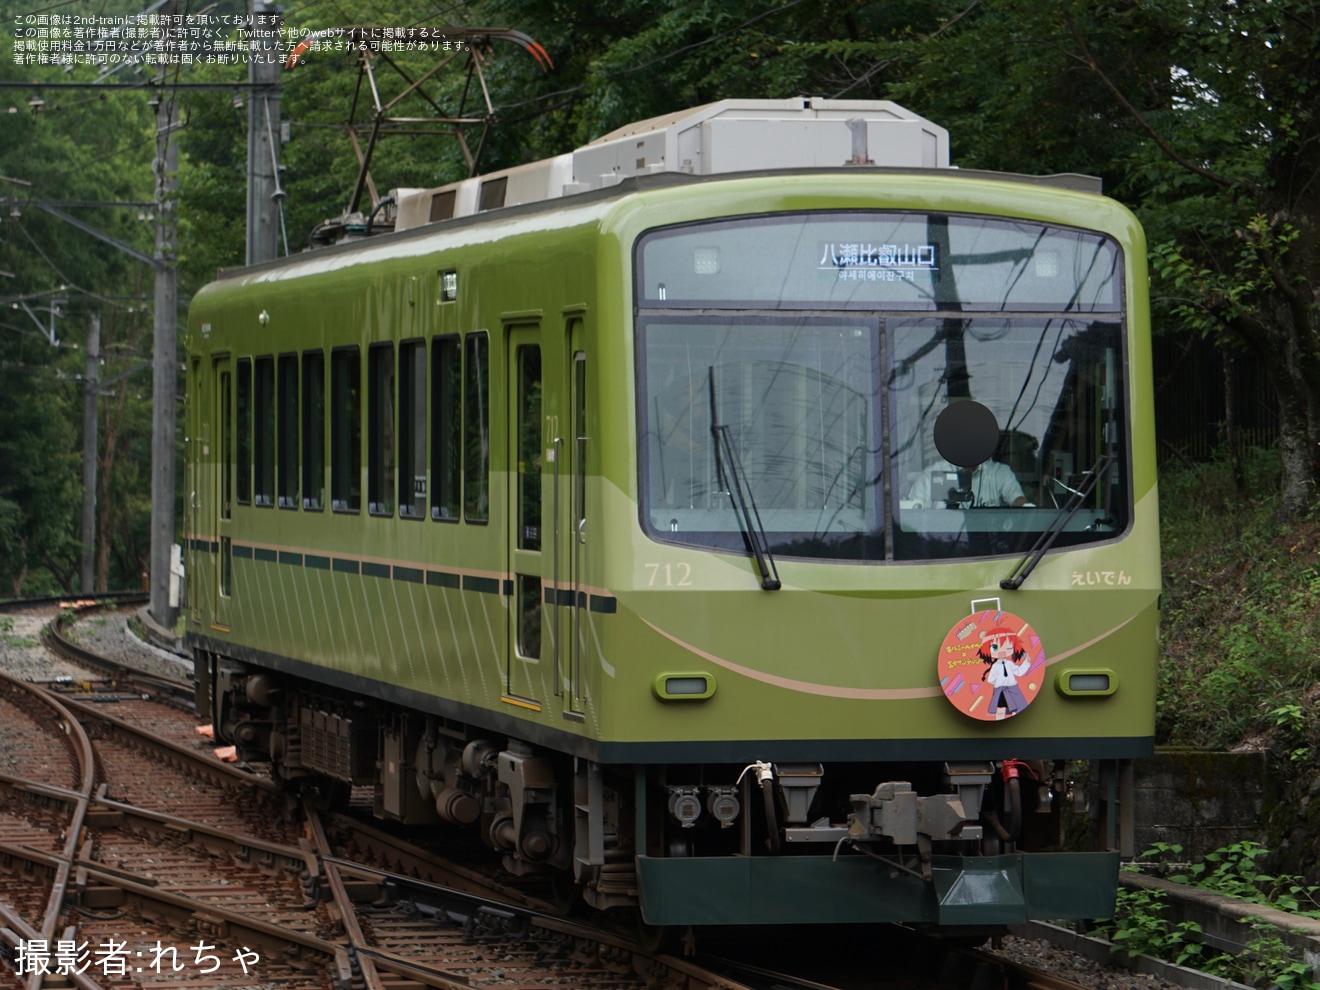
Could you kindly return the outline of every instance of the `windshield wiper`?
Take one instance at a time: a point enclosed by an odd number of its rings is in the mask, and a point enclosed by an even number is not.
[[[781,584],[770,549],[768,537],[733,442],[731,428],[720,424],[717,410],[714,366],[709,367],[709,383],[711,414],[711,430],[715,443],[717,478],[729,493],[739,525],[759,571],[761,588],[768,591],[781,589]]]
[[[1069,500],[1061,507],[1026,556],[1000,584],[1003,590],[1016,590],[1022,585],[1065,528],[1067,524],[1098,485],[1103,475],[1116,459],[1110,454],[1102,454],[1087,475],[1080,489],[1066,489],[1072,493]]]

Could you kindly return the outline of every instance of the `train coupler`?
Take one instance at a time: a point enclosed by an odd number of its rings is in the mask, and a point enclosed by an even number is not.
[[[850,796],[853,811],[849,821],[849,836],[856,841],[887,839],[898,845],[928,846],[931,841],[980,839],[982,828],[975,822],[979,807],[969,814],[962,793],[919,796],[907,781],[891,781],[879,784],[872,794],[854,794]]]

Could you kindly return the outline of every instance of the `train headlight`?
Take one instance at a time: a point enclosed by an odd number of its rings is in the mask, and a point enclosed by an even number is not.
[[[1086,669],[1066,669],[1059,672],[1056,679],[1056,689],[1065,696],[1074,697],[1109,696],[1117,691],[1118,681],[1114,671],[1103,668],[1090,668]]]
[[[716,684],[714,676],[703,672],[671,672],[657,675],[652,684],[652,690],[656,697],[664,701],[683,700],[701,700],[710,698],[716,690]]]

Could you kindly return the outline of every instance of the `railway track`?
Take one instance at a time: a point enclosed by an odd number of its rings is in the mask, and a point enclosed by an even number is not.
[[[296,802],[269,780],[218,760],[196,729],[189,687],[141,677],[121,661],[98,662],[64,633],[70,619],[62,619],[47,641],[71,662],[96,667],[39,687],[0,676],[0,738],[9,766],[0,765],[0,981],[29,990],[47,987],[107,988],[160,986],[409,990],[422,987],[623,990],[781,988],[785,990],[875,990],[876,980],[823,973],[810,962],[763,967],[721,959],[682,959],[653,952],[617,931],[556,915],[556,902],[506,877],[494,877],[347,815],[324,814],[310,801]],[[957,975],[946,986],[1076,987],[1043,975],[1018,973],[1005,961],[988,957],[943,968]]]
[[[7,779],[0,800],[12,812],[0,820],[0,891],[11,942],[8,966],[19,986],[73,985],[85,988],[186,983],[190,986],[445,987],[720,987],[737,990],[738,984],[684,960],[662,958],[609,932],[543,915],[536,900],[511,885],[475,894],[483,885],[480,875],[348,819],[331,819],[336,848],[312,803],[297,806],[271,782],[221,762],[200,745],[186,716],[186,693],[98,663],[98,671],[39,688],[5,677],[0,699],[12,737],[9,750],[22,771]],[[393,869],[357,863],[337,855],[345,846]],[[86,652],[55,635],[60,653],[86,663]]]

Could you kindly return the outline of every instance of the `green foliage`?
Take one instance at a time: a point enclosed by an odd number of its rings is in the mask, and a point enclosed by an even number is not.
[[[1194,968],[1205,970],[1208,965],[1213,965],[1215,954],[1207,951],[1200,940],[1201,928],[1197,923],[1186,921],[1171,925],[1165,917],[1166,899],[1162,892],[1119,888],[1115,916],[1102,930],[1112,944],[1112,952],[1125,951],[1132,955],[1144,954]]]
[[[1320,990],[1320,981],[1316,980],[1313,967],[1295,958],[1295,954],[1270,926],[1258,922],[1252,924],[1259,934],[1247,946],[1246,951],[1234,960],[1235,966],[1219,974],[1254,986],[1282,990]]]
[[[1259,869],[1256,861],[1268,855],[1269,850],[1255,842],[1243,840],[1208,854],[1203,861],[1191,865],[1186,874],[1171,877],[1174,881],[1187,883],[1200,888],[1248,902],[1271,906],[1292,913],[1320,919],[1320,901],[1316,895],[1320,888],[1303,885],[1298,878],[1272,875]],[[1155,851],[1150,849],[1143,857]]]
[[[1199,264],[1175,241],[1167,241],[1151,247],[1151,275],[1162,287],[1166,310],[1182,327],[1203,335],[1238,342],[1234,335],[1239,322],[1264,305],[1275,287],[1273,266],[1286,263],[1290,247],[1301,234],[1294,225],[1280,218],[1273,220],[1259,214],[1247,218],[1235,233],[1239,242],[1230,259],[1214,268]]]
[[[9,616],[0,616],[0,642],[18,648],[31,648],[38,645],[37,639],[29,636],[18,636],[13,633],[15,623],[13,618]]]
[[[1239,956],[1216,952],[1204,945],[1200,925],[1189,921],[1171,924],[1167,917],[1168,902],[1164,892],[1139,889],[1119,888],[1115,918],[1101,927],[1116,951],[1145,954],[1214,975],[1261,988],[1277,987],[1281,990],[1320,990],[1311,970],[1282,939],[1274,927],[1258,920],[1251,922],[1256,934]],[[1314,911],[1299,911],[1302,896],[1313,906],[1315,888],[1304,888],[1293,878],[1272,877],[1259,871],[1255,863],[1267,850],[1253,842],[1239,842],[1208,855],[1203,863],[1194,864],[1186,874],[1170,876],[1173,881],[1187,883],[1206,890],[1312,917],[1317,916]],[[1179,858],[1184,850],[1179,844],[1157,843],[1141,855],[1142,860],[1155,860],[1155,868],[1167,873],[1165,860]]]
[[[140,252],[153,252],[153,227],[146,219],[151,209],[120,205],[151,202],[154,189],[155,122],[144,91],[39,89],[41,82],[92,84],[99,70],[93,66],[18,65],[13,58],[15,16],[32,12],[5,0],[0,7],[0,79],[33,81],[45,101],[38,112],[28,105],[31,89],[0,90],[0,112],[5,114],[5,136],[0,151],[0,198],[0,269],[13,275],[0,281],[0,427],[0,589],[9,594],[50,594],[70,591],[77,583],[80,543],[84,338],[93,315],[101,320],[99,378],[105,383],[139,367],[149,358],[150,270],[135,258],[46,211],[41,204],[56,200],[65,213]],[[137,583],[147,528],[137,492],[146,479],[150,436],[150,376],[137,372],[103,392],[100,402],[99,491],[107,584],[119,587]],[[139,13],[141,8],[110,0],[97,12],[108,17]]]
[[[1313,705],[1299,703],[1320,679],[1320,582],[1316,582],[1318,520],[1305,518],[1284,525],[1276,519],[1278,460],[1271,452],[1251,451],[1244,462],[1250,499],[1237,496],[1227,462],[1166,467],[1161,478],[1161,525],[1165,587],[1156,732],[1161,743],[1228,748],[1248,737],[1265,743],[1279,759],[1299,767],[1313,764],[1320,724]]]

